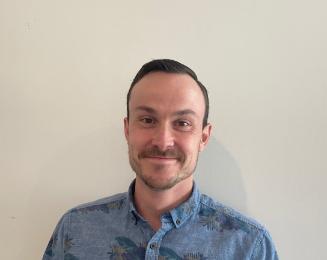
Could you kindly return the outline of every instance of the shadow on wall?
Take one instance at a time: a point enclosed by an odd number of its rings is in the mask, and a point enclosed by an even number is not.
[[[239,167],[237,163],[230,153],[219,142],[212,136],[205,150],[200,155],[198,165],[196,170],[195,179],[202,192],[212,197],[216,200],[243,213],[247,213],[246,196],[244,185]]]

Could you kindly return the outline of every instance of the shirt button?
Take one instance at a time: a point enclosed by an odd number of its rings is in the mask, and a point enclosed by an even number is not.
[[[181,222],[178,218],[176,221],[177,226],[178,224],[179,226]]]
[[[150,244],[150,249],[155,249],[156,245],[157,244],[154,243]]]

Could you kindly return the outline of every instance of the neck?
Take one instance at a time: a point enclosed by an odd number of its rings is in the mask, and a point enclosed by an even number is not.
[[[188,199],[191,194],[193,185],[193,179],[190,177],[184,180],[177,184],[173,187],[167,190],[154,190],[149,187],[140,179],[136,176],[135,191],[134,197],[136,208],[140,215],[148,221],[150,225],[155,231],[159,229],[161,225],[161,221],[160,218],[162,214],[167,212],[176,207]]]

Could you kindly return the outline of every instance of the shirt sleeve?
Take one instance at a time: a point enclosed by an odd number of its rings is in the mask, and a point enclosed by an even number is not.
[[[271,237],[267,231],[264,231],[260,237],[258,239],[256,244],[252,255],[251,260],[279,260],[277,252]]]
[[[65,247],[67,243],[65,241],[68,236],[68,232],[69,216],[68,214],[65,214],[60,220],[55,229],[50,239],[43,256],[42,260],[64,260],[65,248]]]

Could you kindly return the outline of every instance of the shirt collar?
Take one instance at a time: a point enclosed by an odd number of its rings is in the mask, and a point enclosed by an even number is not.
[[[173,222],[176,228],[180,227],[185,222],[193,215],[197,212],[200,202],[201,193],[200,192],[195,182],[193,180],[193,187],[191,195],[187,200],[165,214],[170,215]],[[136,219],[141,219],[145,221],[143,217],[137,212],[134,202],[135,180],[135,178],[131,184],[130,184],[128,192],[128,198],[129,210],[133,215],[134,216],[136,221],[138,220]]]
[[[145,221],[143,217],[137,212],[134,202],[134,200],[135,184],[136,180],[134,179],[130,185],[128,191],[128,198],[129,212],[134,216],[136,224],[138,219],[143,219],[141,220]]]

